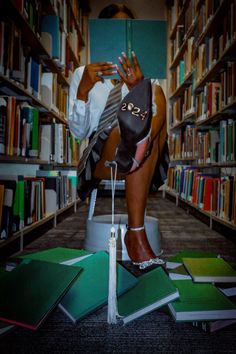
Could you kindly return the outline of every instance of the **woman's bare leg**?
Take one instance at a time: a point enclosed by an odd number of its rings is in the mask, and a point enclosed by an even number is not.
[[[122,177],[125,181],[126,198],[128,218],[128,227],[135,228],[143,226],[148,195],[156,163],[164,145],[166,138],[165,105],[165,99],[162,91],[159,91],[156,100],[157,107],[159,108],[157,116],[152,119],[152,147],[150,155],[144,161],[140,167],[132,173]],[[156,257],[148,241],[145,230],[136,231],[128,230],[125,237],[125,241],[128,254],[132,261],[137,262],[141,262]],[[95,177],[103,179],[110,179],[110,169],[104,166],[105,161],[112,161],[114,158],[116,149],[120,140],[119,129],[116,126],[113,130],[105,143],[101,160],[97,163],[95,171]]]

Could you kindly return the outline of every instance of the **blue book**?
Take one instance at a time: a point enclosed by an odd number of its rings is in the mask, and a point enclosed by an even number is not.
[[[60,59],[60,23],[59,16],[53,15],[46,15],[42,17],[41,27],[41,31],[43,32],[47,32],[51,35],[52,39],[52,52],[51,54],[53,59]]]
[[[39,89],[40,73],[40,67],[39,63],[38,63],[33,59],[32,58],[31,67],[31,77],[30,75],[31,83],[30,82],[31,86],[33,93],[37,98],[39,93]]]
[[[166,78],[166,21],[153,20],[109,19],[89,19],[90,43],[90,59],[91,63],[96,62],[109,61],[115,64],[119,64],[118,58],[124,51],[130,59],[132,51],[134,51],[138,59],[141,68],[145,77],[162,79]]]

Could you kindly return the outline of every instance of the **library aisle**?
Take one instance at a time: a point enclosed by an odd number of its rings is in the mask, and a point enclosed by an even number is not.
[[[74,325],[59,309],[54,310],[37,332],[17,328],[0,339],[0,352],[5,354],[10,353],[26,354],[31,353],[67,353],[71,354],[76,353],[165,353],[235,353],[236,339],[235,335],[236,325],[232,325],[213,333],[206,333],[202,329],[193,327],[191,323],[177,323],[165,313],[157,310],[138,319],[125,326],[120,325],[114,326],[107,324],[107,313],[105,306]],[[218,253],[228,261],[235,262],[236,256],[236,244],[216,232],[184,210],[178,207],[170,200],[162,198],[162,194],[149,196],[147,215],[158,217],[162,236],[162,247],[166,258],[184,249],[190,249],[214,252]],[[54,228],[49,230],[43,235],[25,248],[23,254],[58,246],[76,248],[81,248],[83,244],[88,205],[84,203],[79,206],[77,212],[68,217]],[[111,206],[111,197],[98,197],[95,212],[96,214],[109,213]],[[125,199],[117,196],[115,204],[115,213],[125,213]]]

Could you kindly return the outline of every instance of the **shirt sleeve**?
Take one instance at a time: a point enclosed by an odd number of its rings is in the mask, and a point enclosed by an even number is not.
[[[82,75],[84,67],[78,67],[74,72],[72,78],[69,94],[69,119],[68,117],[70,131],[75,138],[82,140],[87,137],[91,134],[91,124],[90,103],[90,99],[86,102],[77,99],[77,92],[78,88]]]

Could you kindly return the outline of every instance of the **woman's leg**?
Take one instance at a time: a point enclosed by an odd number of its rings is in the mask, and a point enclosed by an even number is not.
[[[128,226],[131,228],[143,227],[144,223],[145,214],[148,196],[153,175],[156,164],[162,150],[166,137],[166,131],[164,128],[158,137],[153,140],[153,144],[150,156],[145,160],[138,170],[133,173],[126,176],[126,198],[128,217]],[[136,262],[141,262],[155,257],[155,255],[149,244],[145,230],[128,230],[125,237],[125,241],[129,257]]]
[[[125,182],[126,198],[128,218],[128,226],[134,228],[139,227],[144,225],[144,221],[146,206],[152,178],[158,157],[166,139],[166,126],[164,125],[158,136],[153,140],[153,144],[150,155],[142,164],[139,168],[132,173],[125,176]],[[147,238],[145,230],[136,231],[128,230],[125,237],[125,241],[129,257],[136,262],[140,262],[156,257],[150,246]],[[119,142],[119,132],[117,127],[112,131],[104,146],[102,159],[97,163],[95,171],[95,177],[105,179],[110,179],[110,169],[104,166],[105,161],[112,161],[114,158],[116,148]]]
[[[164,94],[159,86],[156,90],[155,100],[158,111],[156,115],[152,120],[152,131],[151,135],[152,143],[151,153],[144,161],[138,169],[124,177],[120,176],[121,178],[125,179],[126,198],[128,217],[128,226],[132,228],[142,227],[144,224],[144,220],[147,201],[149,190],[157,160],[160,155],[166,139],[167,134],[166,129],[166,107]],[[155,255],[149,244],[145,230],[136,231],[128,230],[125,237],[125,241],[128,254],[132,261],[137,262],[141,262],[155,257]],[[104,166],[104,162],[114,160],[115,152],[120,140],[119,130],[117,126],[112,131],[105,143],[101,160],[97,163],[94,176],[101,179],[110,179],[110,169]]]

